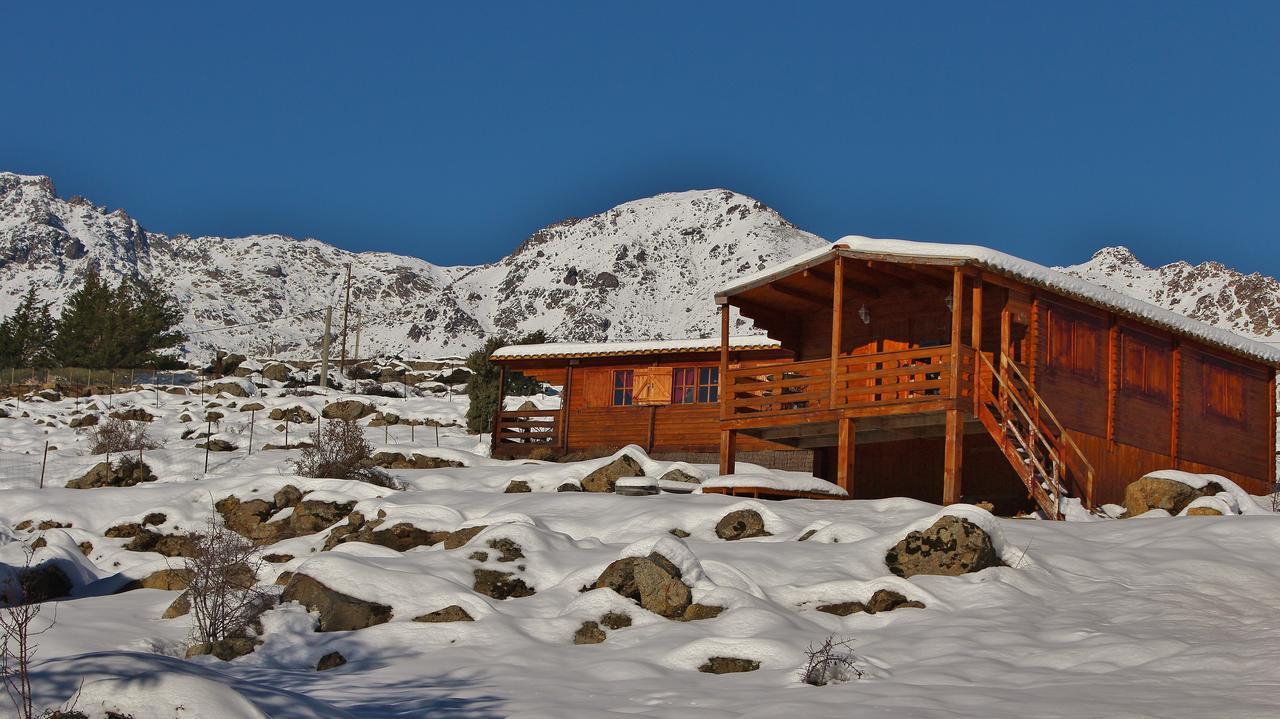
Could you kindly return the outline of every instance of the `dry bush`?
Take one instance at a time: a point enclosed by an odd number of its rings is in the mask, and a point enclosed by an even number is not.
[[[249,623],[259,615],[268,602],[268,594],[256,588],[256,580],[263,564],[252,542],[220,524],[214,512],[203,529],[185,533],[186,545],[191,548],[184,565],[190,576],[187,594],[193,619],[192,639],[196,644],[213,645],[244,632]]]
[[[833,682],[845,682],[863,677],[864,673],[856,664],[856,658],[851,649],[852,640],[840,640],[834,635],[830,635],[817,645],[810,645],[806,652],[806,663],[801,672],[801,678],[805,683],[815,686],[824,686]]]
[[[150,450],[160,448],[161,444],[150,436],[146,422],[107,417],[96,425],[79,430],[92,442],[91,454],[135,452],[139,450]]]
[[[300,458],[294,462],[295,471],[301,476],[321,478],[354,479],[393,489],[400,489],[394,479],[374,465],[372,458],[372,447],[364,435],[362,428],[355,420],[334,419],[325,422],[320,430],[313,431],[310,436],[310,445],[302,448]]]
[[[19,719],[32,719],[36,716],[30,678],[30,670],[38,648],[36,638],[53,627],[52,621],[42,629],[34,630],[33,626],[44,605],[39,602],[27,602],[27,596],[35,594],[27,583],[36,581],[36,574],[30,571],[33,551],[30,547],[24,546],[25,560],[23,567],[13,573],[0,588],[0,679]]]

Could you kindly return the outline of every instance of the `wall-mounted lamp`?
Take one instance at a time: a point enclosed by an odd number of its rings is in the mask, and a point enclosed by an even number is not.
[[[949,311],[953,310],[953,294],[948,294],[944,301],[946,306]]]
[[[857,313],[859,318],[866,324],[870,325],[870,314],[868,309],[865,303],[862,304]]]

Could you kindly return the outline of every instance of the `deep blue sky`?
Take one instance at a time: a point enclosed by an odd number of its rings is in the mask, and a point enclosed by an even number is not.
[[[343,247],[408,253],[442,264],[493,261],[546,223],[663,191],[724,186],[759,198],[802,227],[831,239],[847,233],[986,244],[1050,264],[1081,261],[1102,244],[1127,244],[1146,262],[1217,259],[1240,268],[1280,275],[1280,89],[1280,3],[1062,2],[761,3],[579,3],[14,3],[4,7],[6,69],[0,87],[0,169],[52,175],[62,195],[80,194],[130,213],[156,232],[229,235],[270,232],[316,237]]]

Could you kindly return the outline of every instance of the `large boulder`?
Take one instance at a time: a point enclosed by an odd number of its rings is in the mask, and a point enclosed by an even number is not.
[[[589,492],[613,492],[618,479],[622,477],[637,477],[644,476],[643,469],[635,459],[628,455],[622,455],[610,463],[593,471],[581,480],[580,484],[583,490]]]
[[[295,573],[289,579],[281,596],[281,602],[294,601],[319,614],[317,630],[323,632],[356,630],[388,622],[392,617],[392,610],[390,606],[357,598],[335,591],[317,580],[305,574]]]
[[[72,418],[69,423],[69,427],[74,428],[79,428],[96,426],[100,420],[99,415],[95,414],[87,414]]]
[[[349,399],[327,404],[322,411],[322,417],[326,419],[340,419],[354,421],[373,413],[376,409],[373,405],[357,400]]]
[[[1223,490],[1217,483],[1210,483],[1200,490],[1178,481],[1148,476],[1144,476],[1126,487],[1124,501],[1127,517],[1135,517],[1153,509],[1163,509],[1174,515],[1178,514],[1193,501],[1203,496],[1212,496]]]
[[[451,533],[441,530],[424,530],[409,523],[403,522],[388,526],[380,518],[365,522],[361,513],[354,512],[349,515],[347,524],[336,526],[330,531],[323,548],[327,550],[345,542],[360,542],[378,545],[402,552],[421,546],[432,546],[444,541]]]
[[[645,609],[668,618],[681,618],[692,602],[691,589],[683,583],[681,571],[663,555],[654,552],[645,557],[625,557],[612,562],[596,580],[595,587],[612,589],[619,594],[636,602]]]
[[[295,506],[292,514],[287,520],[296,535],[310,534],[330,527],[346,517],[351,511],[355,503],[351,502],[338,503],[303,499]]]
[[[281,363],[270,363],[262,369],[261,374],[265,379],[281,382],[289,381],[292,368],[285,364]]]
[[[918,574],[954,576],[1002,565],[990,537],[981,527],[966,519],[946,514],[927,529],[910,533],[886,553],[885,562],[892,573],[901,577],[910,577]]]
[[[276,421],[286,421],[297,424],[308,424],[315,421],[316,417],[303,408],[297,406],[286,408],[275,408],[270,411],[268,415],[269,419]]]
[[[139,461],[131,455],[127,455],[114,465],[101,461],[81,477],[67,482],[66,488],[83,489],[106,487],[129,487],[140,483],[156,481],[157,477],[145,463]]]
[[[127,421],[150,422],[154,420],[154,416],[141,407],[137,408],[123,409],[114,411],[109,414],[110,417],[119,420]]]
[[[763,519],[758,511],[747,509],[734,511],[725,515],[717,524],[715,530],[718,537],[730,541],[762,536],[771,536],[765,529]]]
[[[293,516],[273,522],[268,522],[269,518],[281,510],[292,507],[297,508],[302,501],[302,492],[292,485],[287,485],[275,493],[271,500],[261,499],[241,500],[234,496],[229,496],[215,503],[215,510],[223,517],[224,523],[228,528],[260,545],[268,544],[302,534],[318,531],[314,530],[299,532],[297,527],[308,527],[314,519],[306,515],[295,522]],[[315,502],[312,506],[326,503]]]
[[[247,397],[251,395],[241,382],[217,382],[206,385],[205,392],[214,395],[223,393],[238,397]]]

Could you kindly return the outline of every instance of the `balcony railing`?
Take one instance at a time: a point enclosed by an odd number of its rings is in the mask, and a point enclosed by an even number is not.
[[[514,410],[497,412],[493,436],[494,449],[503,448],[511,450],[528,450],[538,446],[554,446],[560,442],[560,410]]]
[[[954,370],[950,345],[880,353],[843,356],[838,358],[834,378],[830,359],[760,365],[730,370],[726,377],[725,414],[730,419],[798,415],[825,410],[865,407],[894,403],[923,403],[952,398],[951,380]],[[959,371],[961,375],[958,396],[972,396],[973,354],[971,348],[961,347]]]

